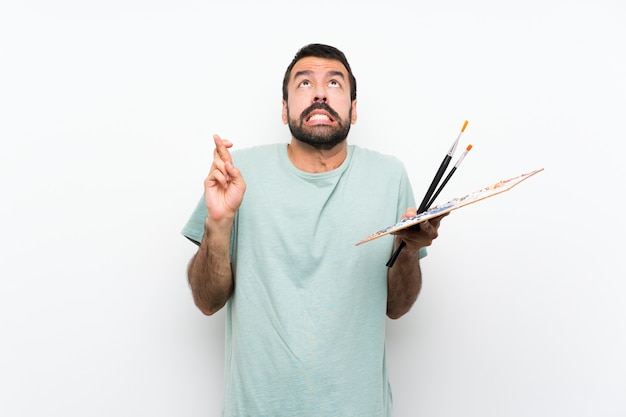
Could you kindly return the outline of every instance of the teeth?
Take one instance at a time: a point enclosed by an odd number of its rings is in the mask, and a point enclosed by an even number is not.
[[[312,116],[311,115],[310,121],[323,120],[329,120],[328,116],[327,116],[323,114],[316,114]]]

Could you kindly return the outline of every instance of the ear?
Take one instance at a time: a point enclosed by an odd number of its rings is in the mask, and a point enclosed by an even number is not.
[[[357,120],[357,101],[356,99],[352,101],[351,109],[352,108],[351,124],[355,124]]]
[[[284,125],[288,124],[288,119],[287,102],[284,100],[282,100],[282,121]]]

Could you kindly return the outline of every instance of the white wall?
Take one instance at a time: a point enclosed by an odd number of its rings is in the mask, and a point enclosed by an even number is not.
[[[546,170],[504,195],[463,209],[446,218],[424,264],[424,291],[410,314],[388,325],[388,351],[397,417],[483,417],[626,416],[626,273],[623,238],[626,228],[621,211],[626,104],[626,3],[620,0],[438,1],[227,2],[121,0],[96,2],[65,1],[4,2],[0,9],[0,246],[0,413],[4,416],[218,416],[222,397],[223,314],[205,318],[194,308],[186,282],[185,266],[195,247],[178,234],[199,197],[211,158],[211,135],[217,131],[240,147],[289,139],[280,119],[280,90],[283,71],[298,48],[309,42],[331,43],[345,51],[359,81],[359,121],[351,132],[350,142],[397,155],[407,164],[416,194],[420,197],[464,120],[470,120],[460,146],[475,146],[439,200],[445,200],[541,166]]]

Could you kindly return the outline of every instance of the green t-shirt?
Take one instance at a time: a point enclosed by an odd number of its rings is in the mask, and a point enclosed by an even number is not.
[[[247,188],[234,222],[231,250],[235,281],[234,292],[226,306],[224,416],[312,417],[329,416],[387,417],[391,415],[392,401],[385,360],[385,337],[387,278],[387,261],[392,252],[394,236],[385,236],[359,246],[354,245],[370,234],[396,222],[407,207],[416,205],[404,166],[397,158],[349,145],[347,159],[338,169],[318,174],[302,172],[293,166],[288,157],[286,143],[253,147],[232,152],[233,162],[243,175]],[[184,235],[197,242],[201,241],[207,211],[203,197],[183,230]]]

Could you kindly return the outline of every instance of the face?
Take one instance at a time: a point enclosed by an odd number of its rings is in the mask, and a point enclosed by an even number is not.
[[[284,123],[289,125],[290,131],[295,139],[322,150],[330,149],[345,140],[350,129],[350,125],[356,122],[356,100],[352,101],[350,97],[350,88],[347,70],[339,61],[328,59],[312,57],[306,57],[297,62],[291,71],[290,78],[287,88],[288,92],[288,100],[283,102],[282,118]]]

